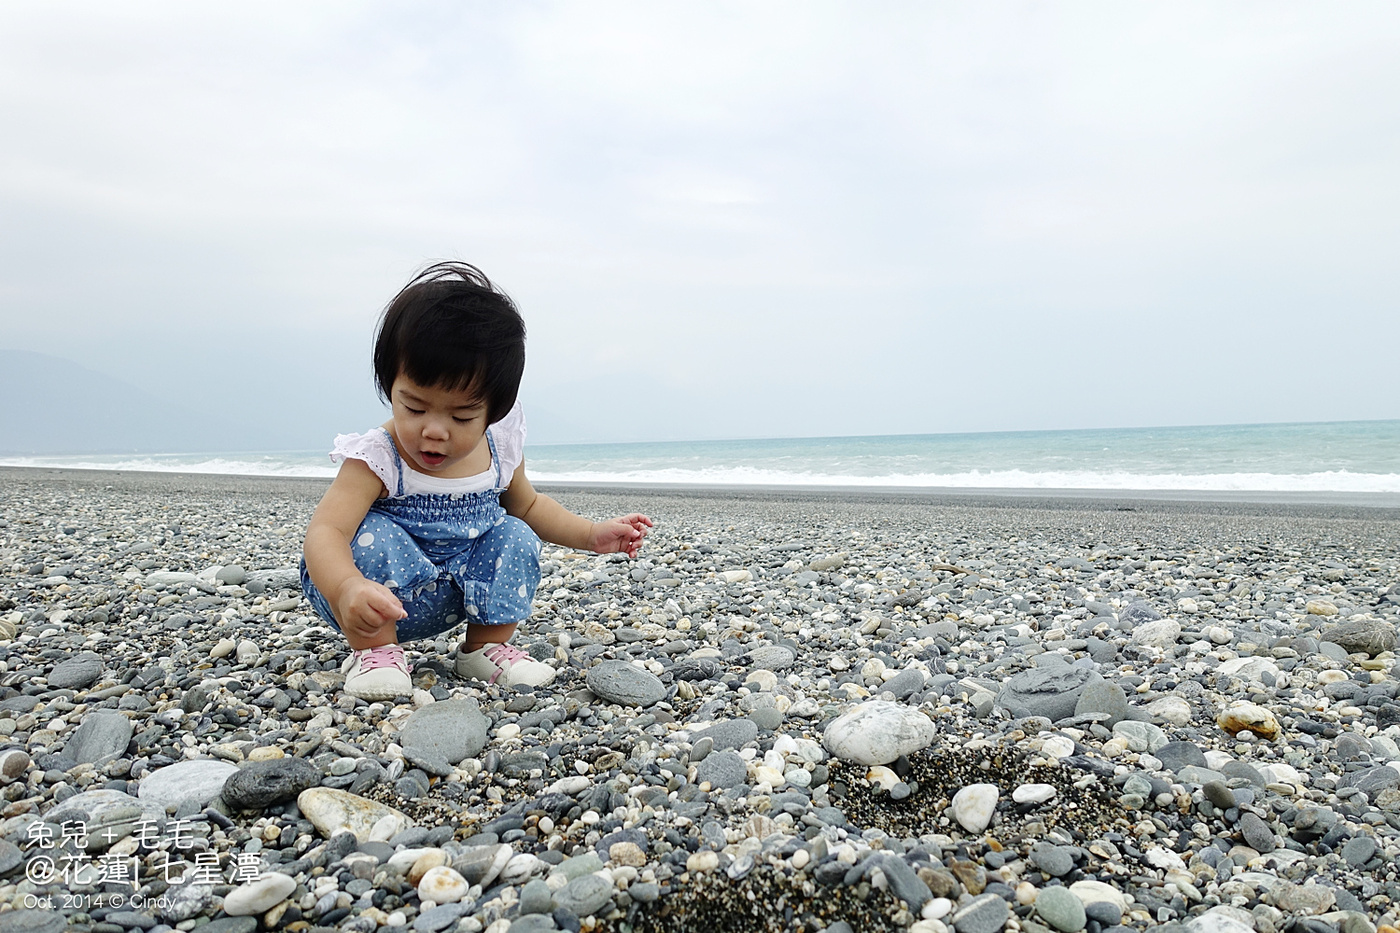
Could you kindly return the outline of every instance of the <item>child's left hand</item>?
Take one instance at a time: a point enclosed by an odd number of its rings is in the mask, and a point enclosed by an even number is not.
[[[619,552],[626,553],[628,557],[635,558],[653,523],[647,516],[638,513],[634,513],[607,521],[593,523],[590,535],[589,548],[598,554]]]

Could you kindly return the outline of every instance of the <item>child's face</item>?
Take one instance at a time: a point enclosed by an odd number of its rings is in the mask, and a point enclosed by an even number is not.
[[[471,390],[450,391],[439,387],[420,385],[401,372],[393,384],[390,395],[395,433],[412,466],[421,472],[451,477],[469,475],[473,472],[464,461],[482,445],[487,425],[487,405]]]

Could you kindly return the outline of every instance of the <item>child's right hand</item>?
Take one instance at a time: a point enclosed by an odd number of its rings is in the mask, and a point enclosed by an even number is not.
[[[400,601],[390,589],[379,583],[361,577],[346,582],[342,588],[336,607],[342,629],[352,644],[362,643],[376,645],[395,641],[395,623],[408,615]]]

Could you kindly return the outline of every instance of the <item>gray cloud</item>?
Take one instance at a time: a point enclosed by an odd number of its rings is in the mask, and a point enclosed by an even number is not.
[[[423,260],[454,256],[478,263],[518,298],[532,332],[526,395],[541,441],[946,431],[1153,424],[1400,417],[1385,351],[1399,336],[1396,229],[1400,12],[1391,4],[1350,4],[1344,13],[1305,4],[825,4],[250,5],[10,5],[0,10],[0,266],[0,346],[54,353],[188,404],[250,413],[314,445],[380,418],[367,375],[369,334],[377,310]]]

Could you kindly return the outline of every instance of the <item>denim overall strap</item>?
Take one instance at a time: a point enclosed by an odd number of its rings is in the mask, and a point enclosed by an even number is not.
[[[492,462],[495,479],[493,490],[498,492],[504,489],[500,464],[491,430],[487,427],[485,435],[491,455]]]
[[[394,497],[404,497],[404,464],[398,452],[396,444],[391,434],[385,429],[381,427],[380,430],[385,434],[389,441],[390,448],[393,453],[396,467],[397,483],[397,490],[391,494]]]

